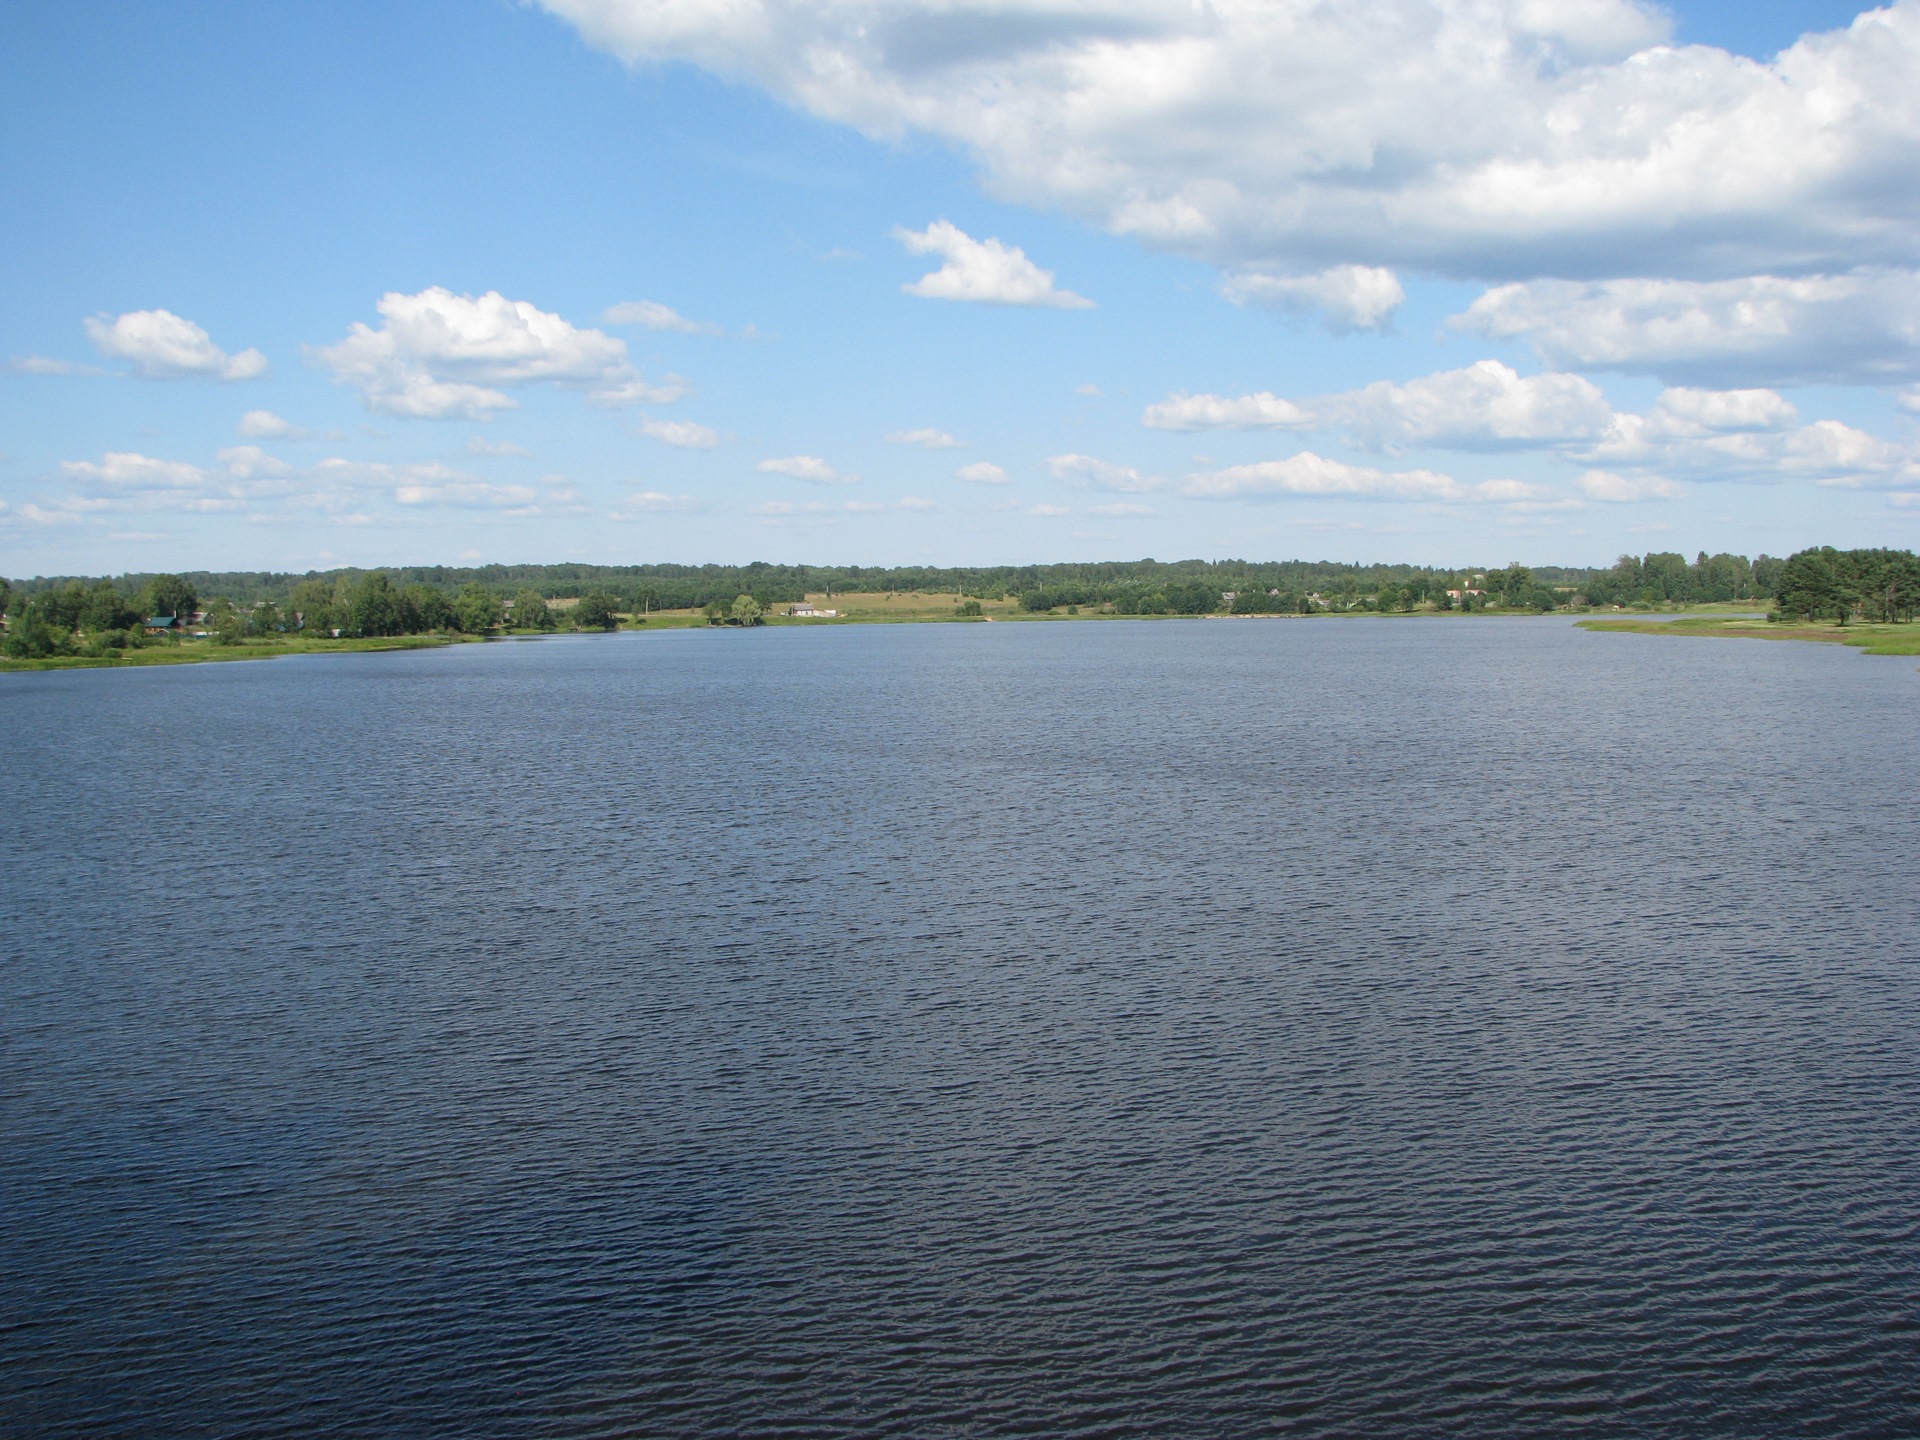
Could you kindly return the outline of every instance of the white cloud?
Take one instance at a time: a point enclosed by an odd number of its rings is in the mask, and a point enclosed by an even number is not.
[[[1280,276],[1248,271],[1229,276],[1223,285],[1223,293],[1236,304],[1254,304],[1301,316],[1316,314],[1336,333],[1358,330],[1386,330],[1406,297],[1399,280],[1389,268],[1345,263],[1314,274]]]
[[[1154,512],[1147,506],[1129,502],[1113,503],[1088,507],[1087,514],[1095,516],[1121,518],[1134,518],[1151,516]]]
[[[902,287],[903,292],[921,297],[1008,305],[1065,308],[1092,308],[1093,302],[1073,292],[1055,289],[1053,272],[1038,268],[1019,247],[1008,247],[997,239],[976,240],[946,220],[938,220],[921,233],[897,227],[893,235],[913,254],[939,253],[946,260],[942,268]]]
[[[1590,499],[1608,503],[1631,503],[1647,501],[1667,501],[1679,499],[1684,493],[1682,487],[1670,480],[1655,475],[1625,476],[1595,469],[1584,474],[1575,482],[1580,491]]]
[[[473,455],[498,458],[528,458],[531,454],[526,448],[511,442],[475,436],[468,439],[464,447],[466,452]]]
[[[1324,497],[1401,500],[1458,501],[1470,498],[1470,491],[1450,476],[1427,470],[1392,472],[1346,464],[1306,451],[1283,460],[1253,463],[1187,476],[1181,492],[1197,498],[1214,499],[1285,497]]]
[[[1145,411],[1142,422],[1157,428],[1194,430],[1209,427],[1341,430],[1357,445],[1391,453],[1414,447],[1475,451],[1534,450],[1612,471],[1631,470],[1635,483],[1664,484],[1669,473],[1700,481],[1810,479],[1829,485],[1884,487],[1911,473],[1919,451],[1829,419],[1799,427],[1796,407],[1772,389],[1667,388],[1645,414],[1615,411],[1597,385],[1567,371],[1524,377],[1500,362],[1490,360],[1402,383],[1383,381],[1353,391],[1292,401],[1265,392],[1236,398],[1179,393]]]
[[[618,521],[628,521],[647,515],[670,513],[691,513],[713,509],[711,504],[691,495],[677,495],[654,491],[639,491],[629,497],[608,517]]]
[[[210,470],[188,462],[159,459],[134,452],[107,452],[100,461],[63,462],[59,469],[75,492],[56,506],[59,511],[138,511],[169,510],[198,513],[237,509],[247,499],[284,493],[291,487],[282,481],[292,468],[253,447],[243,446],[219,452],[220,470]]]
[[[393,493],[397,503],[412,507],[425,506],[462,509],[500,509],[533,507],[540,498],[538,491],[531,486],[515,485],[504,486],[469,480],[432,483],[407,483],[396,486]]]
[[[38,355],[13,356],[6,362],[6,368],[10,373],[30,375],[57,376],[96,376],[107,372],[96,366]]]
[[[1808,36],[1767,64],[1704,46],[1669,47],[1666,11],[1642,0],[1388,0],[1370,4],[1186,3],[1182,0],[956,0],[952,4],[539,0],[595,44],[635,64],[685,61],[761,88],[803,111],[889,138],[915,130],[970,149],[998,198],[1059,209],[1152,244],[1234,267],[1296,273],[1353,263],[1485,278],[1681,273],[1702,278],[1910,262],[1916,251],[1915,135],[1920,129],[1920,0],[1897,0],[1834,33]]]
[[[1089,398],[1100,398],[1104,393],[1099,385],[1090,382],[1077,385],[1074,390],[1075,394]]]
[[[723,332],[718,324],[690,320],[662,303],[647,300],[618,303],[606,310],[600,317],[600,323],[611,325],[637,325],[653,331],[671,331],[693,334],[717,335]]]
[[[1649,419],[1662,433],[1675,436],[1777,429],[1798,419],[1797,408],[1771,389],[1711,390],[1671,387],[1662,392]]]
[[[132,363],[135,373],[145,378],[172,379],[195,377],[237,381],[253,379],[265,373],[268,361],[260,351],[251,348],[231,355],[214,345],[207,332],[195,323],[162,309],[124,313],[111,319],[103,315],[90,317],[83,322],[88,334],[102,354]]]
[[[1883,383],[1920,376],[1920,270],[1879,268],[1791,278],[1765,274],[1724,280],[1620,279],[1595,282],[1544,280],[1500,286],[1484,293],[1451,322],[1455,327],[1496,338],[1523,338],[1550,364],[1609,369],[1719,386],[1732,384]]]
[[[969,483],[991,485],[1002,485],[1010,483],[1010,478],[1004,468],[991,462],[981,461],[961,466],[955,471],[956,478]]]
[[[894,510],[925,513],[939,508],[934,502],[918,497],[909,496],[890,503],[867,501],[848,501],[837,503],[774,501],[764,502],[751,507],[749,513],[773,519],[838,515],[868,515]]]
[[[1089,487],[1125,493],[1142,493],[1164,488],[1167,483],[1164,477],[1144,474],[1139,470],[1079,454],[1070,453],[1049,458],[1047,463],[1053,478],[1084,488]]]
[[[263,408],[246,411],[237,424],[236,431],[240,436],[251,439],[300,440],[306,438],[308,431]]]
[[[815,484],[832,485],[856,483],[860,476],[840,472],[819,457],[798,455],[765,460],[758,463],[756,469],[763,473],[778,474]]]
[[[649,417],[643,417],[638,428],[645,436],[677,448],[700,449],[714,448],[721,442],[718,432],[704,425],[689,421],[662,421]]]
[[[160,460],[133,452],[107,452],[100,462],[63,462],[60,470],[70,478],[97,486],[118,489],[144,489],[152,487],[179,489],[197,486],[205,482],[207,473],[199,467],[186,462]]]
[[[889,443],[918,446],[930,450],[939,450],[961,448],[963,443],[949,433],[934,428],[921,428],[891,433],[884,438]]]
[[[1387,450],[1426,445],[1466,449],[1530,448],[1606,436],[1615,419],[1614,411],[1599,388],[1579,375],[1558,372],[1525,378],[1499,361],[1486,361],[1402,383],[1381,381],[1357,390],[1295,402],[1264,392],[1238,397],[1178,393],[1144,411],[1143,423],[1152,428],[1191,430],[1215,428],[1344,429],[1361,445]]]
[[[377,330],[357,321],[341,343],[309,352],[341,382],[359,389],[369,410],[406,417],[484,419],[517,405],[500,387],[545,382],[583,389],[592,403],[613,407],[668,402],[685,393],[678,383],[652,384],[633,371],[624,342],[599,330],[576,328],[561,317],[492,291],[474,298],[433,287],[413,295],[389,292],[376,305],[385,323]]]
[[[1499,361],[1485,360],[1463,369],[1442,372],[1402,384],[1380,381],[1355,391],[1306,402],[1321,425],[1343,427],[1365,446],[1384,449],[1424,445],[1469,449],[1494,449],[1605,436],[1615,414],[1599,388],[1579,375],[1558,372],[1524,378]]]
[[[1896,395],[1895,400],[1898,407],[1911,413],[1920,414],[1920,385],[1915,385],[1904,390]]]
[[[1070,516],[1072,512],[1070,508],[1051,504],[1042,503],[1028,507],[1024,513],[1030,516],[1046,518],[1057,518]]]
[[[247,445],[226,448],[218,451],[217,458],[228,474],[237,479],[281,478],[294,473],[294,466],[267,453],[257,446]]]
[[[1231,398],[1210,394],[1194,395],[1179,391],[1166,400],[1148,407],[1143,415],[1143,423],[1150,428],[1184,431],[1221,428],[1241,429],[1262,428],[1286,429],[1312,425],[1312,416],[1293,403],[1266,392]]]

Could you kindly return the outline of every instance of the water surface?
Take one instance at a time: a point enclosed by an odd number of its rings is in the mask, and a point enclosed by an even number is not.
[[[1920,1429],[1920,819],[1920,672],[1836,647],[1584,634],[1555,619],[858,627],[610,636],[254,664],[0,676],[8,748],[0,780],[0,1433],[9,1436],[1702,1436],[1910,1436]]]

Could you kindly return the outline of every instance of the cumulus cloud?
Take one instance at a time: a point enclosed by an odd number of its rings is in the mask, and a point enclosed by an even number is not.
[[[599,330],[576,328],[561,317],[492,291],[476,298],[433,287],[415,294],[386,293],[376,305],[384,323],[377,329],[356,321],[343,341],[309,352],[338,382],[358,388],[367,407],[378,413],[417,418],[487,419],[518,404],[500,388],[545,382],[581,389],[592,403],[613,407],[669,402],[684,393],[679,383],[651,384],[634,371],[624,342]]]
[[[1090,506],[1087,511],[1088,515],[1113,518],[1135,518],[1151,516],[1154,512],[1147,506],[1129,502],[1122,502],[1110,504]]]
[[[1525,378],[1501,362],[1491,360],[1405,382],[1382,381],[1356,390],[1292,401],[1266,393],[1237,397],[1178,393],[1143,412],[1143,424],[1163,429],[1257,428],[1342,431],[1356,446],[1392,454],[1412,447],[1484,452],[1534,450],[1612,472],[1631,469],[1637,482],[1677,474],[1700,481],[1812,479],[1824,484],[1882,487],[1899,481],[1914,462],[1914,447],[1883,440],[1834,420],[1802,426],[1794,405],[1772,389],[1666,388],[1645,413],[1616,411],[1600,389],[1580,375],[1555,371]]]
[[[245,438],[295,441],[306,438],[308,432],[303,428],[288,421],[273,412],[261,408],[245,412],[237,424],[236,433]]]
[[[1049,458],[1047,465],[1054,478],[1082,488],[1094,488],[1125,493],[1142,493],[1164,488],[1168,482],[1164,477],[1145,474],[1136,469],[1080,454],[1070,453]]]
[[[1576,482],[1578,489],[1590,499],[1607,503],[1632,503],[1646,501],[1667,501],[1679,499],[1684,493],[1681,486],[1670,480],[1652,475],[1628,476],[1597,470],[1584,473]]]
[[[1093,302],[1075,293],[1055,288],[1053,272],[1039,268],[1017,247],[1007,246],[997,239],[976,240],[946,220],[938,220],[920,232],[896,227],[893,235],[913,254],[941,254],[945,262],[940,269],[901,287],[905,293],[927,298],[1011,305],[1062,308],[1092,308]]]
[[[931,428],[920,428],[890,433],[885,438],[888,443],[912,445],[931,450],[961,448],[962,442],[947,432]]]
[[[718,432],[704,425],[689,421],[661,421],[648,416],[639,421],[641,434],[665,444],[679,448],[698,449],[714,448],[721,442]]]
[[[1313,424],[1312,416],[1293,403],[1267,392],[1229,398],[1211,394],[1194,395],[1181,392],[1146,408],[1142,423],[1151,428],[1184,431],[1211,429],[1297,428]]]
[[[1607,433],[1615,413],[1600,388],[1580,376],[1563,372],[1524,377],[1498,361],[1486,360],[1462,369],[1439,373],[1402,384],[1380,381],[1358,390],[1308,402],[1320,426],[1339,426],[1368,448],[1388,449],[1424,445],[1469,449],[1495,449],[1600,437]]]
[[[90,317],[82,323],[101,354],[130,362],[139,376],[156,379],[209,378],[231,381],[250,380],[266,373],[267,359],[257,348],[229,354],[214,344],[205,330],[193,322],[163,309],[128,312],[112,318],[103,315]]]
[[[762,473],[777,474],[819,485],[835,485],[857,483],[860,476],[839,472],[823,459],[813,456],[798,455],[765,460],[758,463],[756,469]]]
[[[1029,506],[1024,513],[1030,516],[1046,518],[1057,518],[1070,516],[1072,512],[1070,508],[1048,503],[1042,503]]]
[[[1346,263],[1309,275],[1271,275],[1248,271],[1229,276],[1222,291],[1233,303],[1258,305],[1300,316],[1316,314],[1336,333],[1358,330],[1385,330],[1406,297],[1400,282],[1391,269]]]
[[[647,300],[618,303],[606,310],[600,317],[600,323],[611,325],[637,325],[653,331],[670,331],[692,334],[717,335],[722,333],[721,327],[715,323],[690,320],[662,303]]]
[[[1703,46],[1669,47],[1666,12],[1642,0],[1388,0],[1375,4],[1188,4],[1181,0],[959,0],[952,4],[746,0],[709,6],[633,0],[539,0],[595,44],[633,63],[684,61],[757,86],[807,112],[886,138],[916,130],[969,149],[999,197],[1059,209],[1159,246],[1238,268],[1293,275],[1351,263],[1490,279],[1668,274],[1705,278],[1911,262],[1920,243],[1914,152],[1920,124],[1920,0],[1898,0],[1833,33],[1808,36],[1766,64]]]
[[[394,499],[404,506],[467,509],[516,509],[534,506],[541,496],[534,487],[519,485],[498,485],[472,480],[402,483],[394,488]]]
[[[1152,428],[1191,430],[1220,428],[1345,429],[1357,444],[1388,451],[1416,445],[1468,449],[1526,448],[1606,436],[1616,413],[1597,386],[1575,373],[1551,373],[1524,378],[1500,361],[1486,361],[1402,383],[1382,381],[1357,390],[1293,402],[1266,392],[1237,397],[1178,393],[1144,411],[1143,423]]]
[[[515,443],[476,436],[468,439],[464,447],[467,453],[479,456],[498,458],[527,458],[531,453],[525,448]]]
[[[1795,407],[1773,390],[1761,388],[1717,391],[1671,386],[1658,397],[1651,419],[1665,435],[1689,435],[1769,430],[1790,424],[1799,417]]]
[[[1550,364],[1607,369],[1717,386],[1900,382],[1920,375],[1920,270],[1864,267],[1844,274],[1760,275],[1721,280],[1619,279],[1596,282],[1541,280],[1500,286],[1483,294],[1451,322],[1456,328],[1496,338],[1523,338]]]
[[[969,483],[989,485],[1004,485],[1010,483],[1010,478],[1004,468],[991,462],[981,461],[961,466],[955,471],[956,478]]]
[[[184,489],[201,485],[207,478],[206,471],[187,462],[161,460],[134,452],[107,452],[99,462],[78,461],[62,463],[61,470],[68,478],[98,487],[117,490],[162,488]]]

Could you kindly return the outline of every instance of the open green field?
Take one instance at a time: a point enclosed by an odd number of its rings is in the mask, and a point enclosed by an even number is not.
[[[1796,640],[1851,645],[1876,655],[1903,656],[1920,655],[1920,624],[1852,624],[1845,626],[1823,623],[1772,623],[1765,620],[1688,613],[1669,620],[1626,618],[1589,619],[1578,622],[1582,628],[1599,633],[1624,633],[1689,637],[1748,638],[1766,640]]]

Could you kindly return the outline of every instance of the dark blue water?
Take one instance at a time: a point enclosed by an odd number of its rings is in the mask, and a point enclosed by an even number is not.
[[[1920,686],[1914,663],[1810,645],[1588,635],[1555,620],[868,627],[601,637],[242,665],[1,677],[0,1434],[26,1436],[1911,1436],[1920,1432]]]

